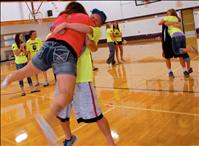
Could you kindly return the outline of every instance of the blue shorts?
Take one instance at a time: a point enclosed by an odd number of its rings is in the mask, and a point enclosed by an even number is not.
[[[186,48],[186,39],[184,34],[177,36],[173,36],[172,39],[172,48],[176,56],[177,55],[184,54],[186,53],[182,50],[185,48]]]
[[[45,71],[52,67],[55,74],[69,74],[76,75],[76,68],[77,58],[71,50],[72,49],[68,44],[68,46],[56,41],[46,41],[41,48],[33,58],[32,57],[32,62],[35,67],[42,71]]]

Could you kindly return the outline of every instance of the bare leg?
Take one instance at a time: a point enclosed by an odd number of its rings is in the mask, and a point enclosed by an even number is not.
[[[97,121],[98,126],[101,131],[104,135],[106,139],[110,146],[116,146],[116,144],[115,144],[111,134],[111,131],[107,120],[104,116],[101,120]]]
[[[186,60],[185,62],[187,69],[190,69],[190,60]]]
[[[70,121],[65,121],[67,122],[60,122],[61,125],[65,135],[65,139],[68,140],[70,140],[72,136],[71,130],[70,127]]]
[[[36,82],[36,86],[40,85],[39,84],[38,74],[35,75]]]
[[[44,86],[45,87],[49,85],[47,76],[47,72],[43,72],[44,78],[45,79]]]
[[[180,63],[183,68],[186,68],[184,59],[181,57],[179,57],[179,59]]]
[[[171,63],[170,59],[166,59],[165,62],[166,60],[166,65],[169,71],[170,69],[171,71]]]
[[[116,57],[118,64],[120,63],[119,58],[119,52],[118,45],[116,45],[115,49],[116,47]]]
[[[58,88],[59,92],[58,96],[54,98],[51,109],[53,114],[56,115],[70,103],[73,99],[73,94],[75,86],[75,83],[76,79],[74,75],[64,74],[58,74],[57,76],[56,74],[58,84]]]
[[[5,87],[11,83],[15,81],[22,80],[27,77],[37,74],[40,72],[42,72],[34,66],[31,61],[26,65],[26,66],[20,69],[15,71],[7,76],[3,82],[2,81],[1,87]]]
[[[196,48],[192,46],[193,47],[187,48],[181,48],[180,50],[186,53],[191,52],[196,53],[197,55],[198,51],[197,48]]]
[[[122,45],[118,45],[120,50],[120,56],[122,61],[124,61],[123,56],[123,46]]]

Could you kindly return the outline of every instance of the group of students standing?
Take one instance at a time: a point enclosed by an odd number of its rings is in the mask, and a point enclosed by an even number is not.
[[[106,61],[107,64],[111,64],[114,65],[116,64],[115,58],[115,54],[116,54],[117,64],[123,63],[125,61],[123,57],[123,44],[122,33],[121,29],[120,29],[117,21],[113,22],[115,23],[107,23],[106,26],[106,36],[107,42],[109,49],[109,56],[107,60]],[[120,60],[119,58],[120,56]]]
[[[30,37],[27,41],[27,42],[24,41],[24,37],[22,33],[17,33],[15,36],[15,42],[12,46],[12,50],[15,57],[16,69],[21,69],[27,65],[28,61],[32,59],[36,54],[42,46],[43,45],[43,41],[38,37],[37,38],[37,34],[35,30],[31,30],[29,33],[29,37]],[[38,77],[38,74],[36,74],[35,77],[36,80],[35,87],[34,88],[31,77],[27,77],[27,80],[31,90],[31,93],[38,92],[40,92],[39,91],[36,87],[40,85]],[[20,80],[19,83],[21,91],[21,95],[24,96],[26,95],[24,88],[24,84],[23,80]],[[43,73],[45,80],[44,87],[48,86],[49,85],[48,81],[47,74],[48,73],[44,72]]]

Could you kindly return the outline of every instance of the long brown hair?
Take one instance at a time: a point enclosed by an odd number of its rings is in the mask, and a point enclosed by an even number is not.
[[[15,42],[18,48],[20,48],[20,45],[24,42],[20,40],[20,37],[21,33],[17,33],[15,36]]]
[[[177,17],[179,22],[181,22],[181,20],[179,16],[177,14],[175,9],[169,9],[168,12],[170,12],[171,16],[173,16]]]
[[[63,14],[67,14],[78,13],[82,13],[88,15],[85,9],[80,3],[76,2],[71,2],[66,6],[65,10],[60,13],[59,16]]]

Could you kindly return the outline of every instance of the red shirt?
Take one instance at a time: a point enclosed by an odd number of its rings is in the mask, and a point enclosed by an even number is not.
[[[85,33],[80,33],[82,32],[75,31],[71,29],[66,29],[64,33],[62,34],[56,34],[52,35],[47,39],[54,38],[57,40],[62,40],[66,42],[74,49],[78,56],[80,56],[83,48],[84,48],[84,44],[86,35]],[[94,24],[91,20],[88,15],[80,13],[75,13],[70,15],[64,14],[63,14],[56,19],[53,25],[53,28],[60,24],[64,22],[71,23],[79,23],[84,24],[90,26],[94,26]]]

